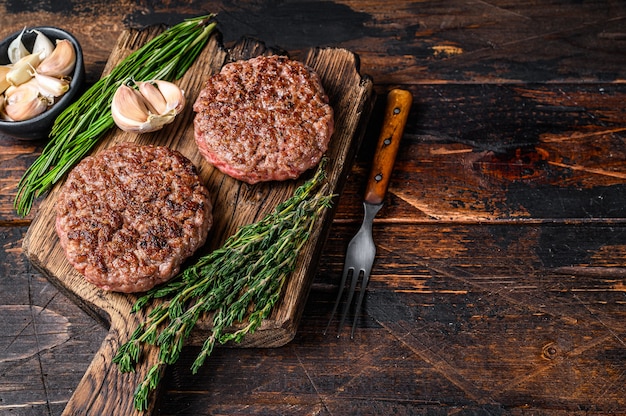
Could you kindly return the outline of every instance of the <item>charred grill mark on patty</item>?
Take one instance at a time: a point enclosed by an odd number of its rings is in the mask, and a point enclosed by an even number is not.
[[[261,56],[250,60],[233,62],[224,66],[220,73],[208,79],[193,107],[197,114],[194,119],[195,138],[200,152],[207,161],[226,174],[251,184],[264,181],[293,179],[317,164],[326,150],[334,128],[333,112],[319,78],[315,72],[300,62],[291,60],[283,56]]]
[[[208,192],[201,182],[193,164],[180,153],[163,146],[148,146],[126,143],[106,150],[92,157],[86,158],[73,169],[62,189],[57,204],[56,230],[68,261],[92,283],[106,290],[125,292],[141,292],[168,280],[177,273],[183,261],[203,245],[212,224],[212,207]]]

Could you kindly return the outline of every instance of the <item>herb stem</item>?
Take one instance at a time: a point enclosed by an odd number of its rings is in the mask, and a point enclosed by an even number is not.
[[[214,20],[215,15],[211,14],[186,20],[166,30],[132,53],[113,68],[109,74],[95,83],[57,117],[51,129],[48,142],[40,155],[26,171],[18,183],[14,206],[18,215],[25,216],[30,212],[35,199],[47,192],[81,159],[90,151],[106,131],[115,126],[110,111],[110,106],[113,95],[120,84],[130,78],[138,80],[163,79],[170,81],[181,78],[201,52],[217,24]]]
[[[244,336],[253,333],[270,313],[281,295],[284,283],[295,269],[300,252],[313,232],[316,221],[331,204],[333,195],[327,193],[325,182],[325,166],[327,161],[324,157],[314,176],[296,189],[293,196],[278,206],[258,222],[241,227],[219,248],[202,257],[182,271],[174,279],[162,286],[153,289],[138,299],[133,308],[134,313],[144,309],[154,300],[161,299],[126,343],[121,346],[113,360],[122,372],[132,371],[137,364],[142,346],[146,344],[154,345],[159,349],[158,362],[153,365],[135,392],[135,407],[139,410],[146,409],[149,392],[155,389],[160,379],[164,365],[176,362],[185,341],[200,318],[211,318],[212,328],[191,368],[195,374],[210,355],[216,345],[231,341],[240,342]]]

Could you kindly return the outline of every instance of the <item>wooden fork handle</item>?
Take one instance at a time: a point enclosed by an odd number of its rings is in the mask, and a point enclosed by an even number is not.
[[[383,124],[378,141],[365,193],[365,201],[372,204],[382,204],[388,187],[393,168],[412,102],[412,96],[409,91],[398,89],[392,89],[387,96],[387,101]]]

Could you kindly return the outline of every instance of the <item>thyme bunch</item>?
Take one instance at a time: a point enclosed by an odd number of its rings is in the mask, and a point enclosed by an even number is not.
[[[170,81],[181,78],[203,49],[217,24],[214,20],[215,15],[211,14],[185,20],[163,32],[132,53],[112,69],[108,75],[100,79],[86,91],[57,117],[49,135],[49,140],[41,154],[25,172],[18,184],[14,207],[20,216],[28,215],[35,199],[51,189],[70,169],[90,151],[104,133],[115,125],[110,110],[113,95],[121,83],[130,78],[137,80],[164,79]]]
[[[295,190],[294,195],[258,222],[240,227],[220,248],[202,257],[165,285],[153,289],[137,300],[133,307],[133,312],[137,312],[147,307],[154,299],[162,299],[148,314],[146,320],[138,326],[128,341],[121,346],[113,360],[122,372],[133,372],[141,356],[142,346],[155,344],[159,350],[158,362],[152,366],[135,392],[134,403],[138,410],[146,410],[148,394],[158,386],[164,366],[177,361],[185,341],[201,317],[211,317],[212,328],[191,368],[194,375],[212,352],[215,345],[231,341],[240,342],[245,335],[253,333],[271,312],[273,307],[280,297],[284,282],[295,268],[299,253],[313,231],[314,225],[324,209],[330,207],[333,194],[326,194],[325,175],[326,159],[323,159],[314,176]]]

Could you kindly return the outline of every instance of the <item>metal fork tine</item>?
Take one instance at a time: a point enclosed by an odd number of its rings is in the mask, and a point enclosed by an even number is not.
[[[363,271],[363,279],[361,283],[361,286],[354,317],[350,336],[352,340],[353,339],[359,315],[359,311],[361,310],[362,302],[364,298],[370,275],[370,270],[365,270],[367,271]]]
[[[325,336],[334,318],[341,300],[345,286],[347,281],[347,277],[349,272],[354,269],[348,266],[347,264],[344,268],[340,285],[337,297],[335,301],[333,309],[331,313],[331,316],[324,331]]]
[[[352,268],[353,272],[348,293],[348,297],[345,305],[344,306],[342,314],[339,325],[338,338],[339,336],[339,332],[344,324],[349,311],[353,296],[355,292],[358,281],[360,277],[360,270],[358,273],[356,269]]]
[[[348,245],[340,287],[330,318],[324,333],[325,335],[333,320],[345,289],[348,273],[352,271],[350,286],[339,324],[338,337],[347,317],[358,284],[362,274],[363,278],[360,284],[360,289],[350,336],[354,337],[355,330],[376,253],[376,247],[373,240],[372,231],[372,225],[375,215],[381,209],[402,135],[412,100],[412,95],[409,91],[396,89],[389,92],[383,123],[367,185],[363,203],[364,209],[364,218],[359,230]]]

